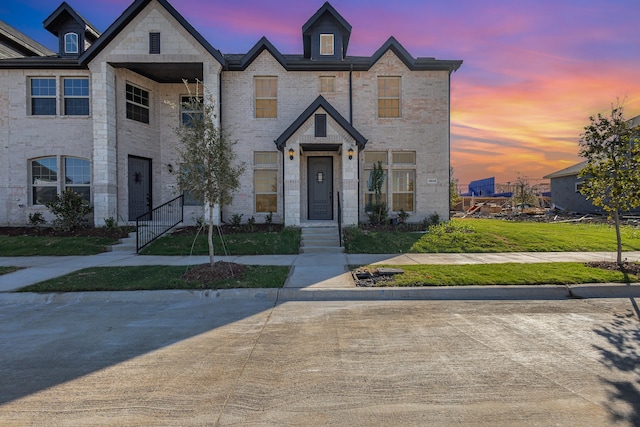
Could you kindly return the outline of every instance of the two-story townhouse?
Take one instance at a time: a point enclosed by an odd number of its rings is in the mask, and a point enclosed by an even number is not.
[[[101,34],[65,2],[43,23],[59,39],[59,55],[0,59],[0,85],[6,89],[0,104],[0,162],[0,225],[26,224],[29,213],[46,211],[43,204],[68,187],[82,193],[93,206],[94,224],[101,225],[108,217],[130,222],[150,208],[178,195],[175,170],[180,167],[175,129],[188,114],[179,107],[189,92],[182,81],[201,82],[206,89],[206,101],[215,105],[217,122],[236,140],[237,158],[247,166],[233,203],[217,213],[217,220],[227,220],[235,213],[261,221],[271,214],[274,221],[294,226],[316,221],[336,221],[339,203],[345,225],[367,220],[366,206],[372,195],[367,182],[374,163],[381,162],[386,173],[382,194],[392,212],[407,211],[416,222],[436,212],[441,218],[448,218],[449,182],[450,77],[462,61],[412,57],[393,36],[370,57],[347,55],[352,26],[327,2],[302,27],[302,54],[281,54],[264,36],[247,54],[222,54],[205,40],[166,0],[135,0],[105,32]],[[192,220],[202,214],[202,206],[192,199],[185,219]]]

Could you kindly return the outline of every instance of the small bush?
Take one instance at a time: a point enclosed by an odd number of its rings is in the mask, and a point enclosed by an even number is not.
[[[265,222],[268,224],[272,224],[273,220],[273,212],[269,212],[267,216],[266,214]]]
[[[247,221],[247,225],[250,231],[254,231],[255,227],[256,220],[254,216],[251,216]]]
[[[112,217],[109,217],[104,219],[104,226],[103,228],[111,230],[116,230],[120,228],[116,219]]]
[[[438,213],[434,212],[433,214],[429,216],[429,221],[431,225],[436,225],[440,223],[440,217]]]
[[[399,222],[402,224],[406,223],[407,219],[409,218],[410,214],[405,211],[405,210],[401,208],[397,215],[398,215]]]
[[[54,200],[46,203],[45,205],[50,212],[55,216],[53,223],[53,227],[66,231],[72,230],[81,226],[85,216],[91,212],[91,208],[87,202],[83,200],[82,196],[71,189],[66,189],[63,193],[57,194]]]
[[[28,217],[29,219],[29,224],[34,227],[38,228],[43,225],[47,222],[44,218],[42,213],[40,212],[33,212],[35,213],[30,213]]]
[[[233,214],[231,218],[231,223],[233,226],[237,226],[241,225],[243,214]]]

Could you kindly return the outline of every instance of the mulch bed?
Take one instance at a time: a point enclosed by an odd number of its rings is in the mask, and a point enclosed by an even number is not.
[[[214,263],[213,268],[209,263],[197,265],[190,269],[184,274],[182,275],[182,279],[194,283],[207,284],[230,278],[242,278],[247,268],[247,266],[241,264],[219,261]]]
[[[221,226],[222,232],[225,235],[244,233],[261,232],[280,232],[284,228],[284,224],[273,224],[259,223],[251,226],[246,224],[236,225],[238,226],[226,224]],[[197,235],[199,227],[195,226],[186,226],[184,227],[177,228],[170,233],[173,235]],[[204,227],[200,232],[202,234],[206,234],[208,228]],[[217,228],[214,228],[214,235],[218,234]]]
[[[590,267],[597,268],[614,271],[621,271],[628,274],[640,275],[640,263],[633,263],[627,262],[623,263],[623,267],[622,271],[616,262],[598,261],[596,262],[589,262],[585,264]]]

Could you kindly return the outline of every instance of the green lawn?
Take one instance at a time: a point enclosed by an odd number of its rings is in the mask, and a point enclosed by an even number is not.
[[[345,230],[345,248],[348,253],[475,253],[510,252],[616,251],[615,229],[611,226],[600,224],[520,222],[492,219],[455,219],[432,228],[426,233],[410,233],[390,231],[367,231],[352,227]],[[623,250],[628,251],[640,250],[640,229],[626,226],[622,228]]]
[[[0,267],[0,275],[11,273],[18,270],[20,269],[17,267]]]
[[[625,276],[620,272],[589,267],[581,263],[540,263],[532,264],[506,263],[505,264],[433,265],[383,265],[367,266],[370,268],[389,267],[402,269],[405,273],[393,276],[394,280],[392,284],[386,284],[383,286],[458,286],[471,285],[475,286],[498,285],[526,285],[600,283],[625,283]],[[628,278],[630,282],[638,282],[638,277],[631,275]]]
[[[98,267],[81,270],[58,278],[52,279],[19,289],[20,292],[71,292],[94,291],[123,291],[146,290],[179,289],[220,289],[243,288],[281,288],[284,284],[289,271],[289,266],[248,266],[247,270],[243,276],[211,283],[190,283],[180,278],[191,266],[172,266],[156,265],[154,266],[115,267]]]
[[[118,243],[118,238],[90,237],[61,237],[39,236],[12,236],[0,235],[0,256],[52,256],[75,255],[91,255],[100,253],[105,251],[106,247]]]
[[[229,255],[260,255],[283,254],[299,254],[300,238],[301,233],[299,228],[287,227],[278,232],[265,232],[243,233],[224,235],[224,241]],[[201,234],[196,237],[195,235],[169,235],[159,238],[141,251],[141,255],[208,255],[208,246],[206,236]],[[214,252],[219,255],[225,255],[219,235],[214,234]]]

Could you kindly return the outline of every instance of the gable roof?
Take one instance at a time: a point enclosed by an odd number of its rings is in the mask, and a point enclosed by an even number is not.
[[[355,129],[329,102],[325,98],[320,95],[316,99],[274,142],[279,150],[282,150],[288,140],[311,116],[315,112],[320,108],[323,108],[349,135],[355,139],[357,145],[360,149],[364,148],[368,140]]]
[[[86,64],[100,52],[138,15],[152,0],[135,0],[102,35],[79,59],[81,64]],[[196,39],[220,64],[224,65],[225,61],[220,51],[216,49],[199,33],[170,5],[168,1],[164,0],[156,0],[190,35]]]
[[[352,27],[335,9],[327,0],[320,9],[302,26],[303,40],[303,47],[304,55],[306,58],[310,57],[311,44],[310,37],[310,31],[317,21],[321,19],[326,14],[330,15],[338,24],[342,30],[343,42],[342,47],[343,49],[341,57],[347,56],[346,55]]]
[[[267,38],[263,36],[253,47],[250,51],[241,58],[239,62],[239,66],[240,70],[245,70],[265,49],[286,69],[286,61],[282,54],[271,44]]]
[[[433,57],[425,58],[420,58],[414,59],[404,47],[392,36],[371,56],[369,64],[370,69],[386,52],[390,50],[411,70],[448,70],[450,73],[457,70],[463,62],[460,60],[437,60]]]
[[[58,37],[58,30],[61,24],[69,18],[69,17],[78,22],[84,24],[85,28],[85,32],[91,36],[91,38],[96,39],[100,36],[100,32],[97,29],[81,16],[70,6],[64,1],[43,23],[44,28]]]
[[[586,166],[587,162],[586,160],[566,168],[547,175],[542,178],[547,179],[551,179],[572,176],[577,176],[580,172]]]
[[[6,45],[13,51],[20,54],[24,57],[41,56],[46,56],[55,55],[55,53],[18,30],[4,22],[0,20],[0,44]]]

